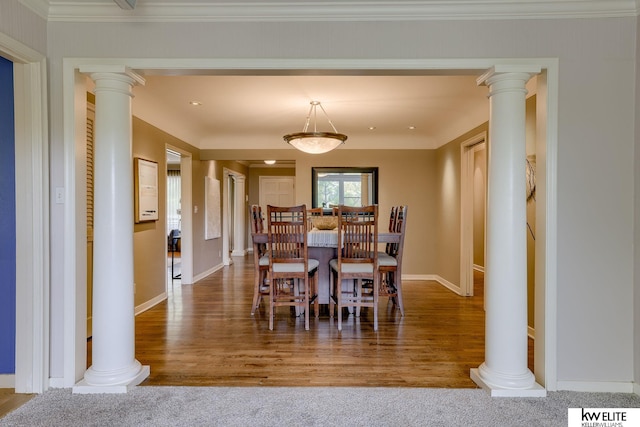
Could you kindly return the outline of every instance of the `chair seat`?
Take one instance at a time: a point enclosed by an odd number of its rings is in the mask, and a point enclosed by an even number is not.
[[[398,265],[397,260],[396,258],[390,255],[385,252],[379,252],[378,257],[379,267],[395,267]]]
[[[304,271],[304,263],[273,263],[273,271],[280,273],[298,273]],[[308,272],[312,272],[313,270],[317,269],[319,265],[319,261],[315,259],[308,259]],[[267,266],[268,264],[268,256],[267,258]]]
[[[342,273],[350,273],[348,274],[357,273],[369,273],[373,274],[373,264],[369,263],[342,263]],[[332,259],[329,264],[331,269],[338,272],[338,259]]]
[[[268,268],[269,262],[269,256],[267,255],[263,255],[259,260],[259,266],[267,266]]]

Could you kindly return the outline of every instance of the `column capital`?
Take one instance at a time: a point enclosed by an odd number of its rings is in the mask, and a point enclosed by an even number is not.
[[[513,65],[497,64],[489,69],[476,80],[478,85],[490,85],[494,81],[502,76],[506,77],[506,76],[519,78],[523,79],[525,83],[533,76],[540,73],[542,70],[540,66],[526,65]]]
[[[79,66],[79,71],[82,73],[88,74],[95,80],[94,76],[99,75],[106,75],[110,74],[128,77],[131,81],[131,84],[145,85],[145,79],[138,73],[133,70],[129,67],[122,65],[94,65],[83,65]]]

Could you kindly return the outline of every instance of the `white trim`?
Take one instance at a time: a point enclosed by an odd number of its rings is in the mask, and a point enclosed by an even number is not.
[[[50,378],[49,379],[49,387],[54,389],[67,388],[65,385],[64,378],[54,377]]]
[[[86,160],[85,156],[76,156],[76,141],[86,141],[86,114],[87,108],[85,80],[75,69],[71,69],[71,73],[63,74],[62,90],[63,102],[63,124],[64,134],[73,142],[64,145],[65,168],[64,173],[65,203],[64,207],[63,278],[63,332],[62,345],[64,353],[62,359],[62,377],[55,382],[57,387],[71,387],[82,378],[86,369],[86,317],[87,293],[86,208],[86,174],[84,167]],[[81,179],[76,181],[76,175]]]
[[[230,207],[229,192],[229,177],[232,176],[236,179],[236,183],[240,180],[244,182],[246,176],[241,173],[225,167],[223,169],[222,196],[222,260],[224,265],[229,265],[234,264],[230,256],[243,256],[247,254],[242,250],[235,250],[229,255],[229,211]],[[240,204],[243,209],[245,205],[244,188],[244,183],[243,185],[234,187],[234,198],[233,202],[234,206],[234,245],[239,236],[238,230],[240,226],[245,227],[245,215],[244,208],[240,213]],[[243,192],[242,197],[242,203],[239,202],[237,191],[240,186]],[[240,236],[240,240],[244,240],[244,236]]]
[[[483,131],[464,141],[460,145],[461,160],[460,177],[460,284],[459,288],[462,294],[468,296],[473,296],[474,291],[473,268],[473,257],[474,243],[473,239],[474,229],[474,182],[475,152],[486,149],[487,133]]]
[[[0,31],[0,56],[10,60],[16,63],[38,63],[44,60],[44,56],[31,48],[10,37]]]
[[[428,20],[564,19],[575,18],[594,18],[636,16],[636,4],[631,0],[558,0],[541,2],[537,0],[505,0],[501,1],[479,0],[471,2],[467,0],[430,1],[378,2],[364,1],[322,2],[250,2],[245,4],[232,2],[186,3],[176,1],[159,3],[151,1],[138,5],[135,10],[122,10],[106,2],[78,3],[55,0],[49,0],[48,20],[66,22],[241,22],[306,21],[405,21]],[[42,16],[45,9],[41,0],[21,0],[21,2]]]
[[[224,265],[225,264],[221,263],[217,265],[208,270],[205,271],[199,274],[194,277],[194,283],[196,283],[201,280],[214,273],[224,268]]]
[[[435,275],[433,279],[431,280],[434,280],[440,283],[441,285],[460,296],[464,296],[464,295],[461,288],[460,287],[438,275]]]
[[[633,386],[633,393],[639,396],[640,396],[640,384],[638,383],[634,383]]]
[[[544,175],[538,173],[536,213],[536,225],[537,235],[536,244],[535,323],[538,342],[534,359],[536,360],[534,371],[537,382],[543,384],[548,391],[555,391],[557,387],[557,284],[557,159],[559,72],[558,58],[546,64],[545,70],[537,77],[537,108],[544,110],[544,121],[538,111],[536,153],[538,171],[544,165]]]
[[[0,388],[7,388],[11,389],[15,388],[15,375],[13,374],[0,374]]]
[[[64,102],[62,114],[64,118],[64,161],[69,167],[65,168],[65,180],[73,189],[75,169],[74,157],[75,143],[73,131],[74,107],[72,92],[74,71],[80,64],[125,64],[133,69],[180,70],[185,74],[198,70],[330,70],[334,73],[360,71],[364,73],[380,70],[397,70],[440,71],[444,74],[449,70],[470,70],[488,69],[496,65],[536,65],[547,71],[548,93],[544,106],[547,110],[546,148],[547,152],[546,174],[548,191],[546,197],[545,273],[541,279],[544,290],[544,304],[536,304],[537,310],[541,311],[544,321],[536,322],[537,336],[545,342],[545,350],[541,368],[546,388],[553,391],[556,387],[557,331],[557,267],[556,263],[557,227],[556,183],[557,179],[558,87],[559,78],[557,58],[524,58],[418,59],[280,59],[275,58],[237,59],[194,58],[190,59],[90,58],[64,58],[63,63],[63,92]],[[76,259],[76,247],[73,211],[76,201],[71,199],[65,212],[65,272],[72,270]],[[72,276],[66,276],[63,306],[74,306],[74,292],[77,286]],[[64,327],[65,338],[76,336],[75,331],[79,326],[66,317]],[[79,363],[71,353],[72,347],[65,342],[65,375],[69,375],[66,362]],[[87,344],[80,342],[82,348]],[[84,372],[84,367],[78,367]]]
[[[634,383],[630,382],[603,382],[593,381],[589,382],[585,381],[557,381],[557,390],[562,390],[584,392],[622,393],[634,393]]]
[[[29,286],[16,286],[16,335],[14,388],[17,393],[40,393],[48,388],[49,364],[49,260],[49,150],[47,112],[47,67],[45,57],[32,49],[0,32],[0,55],[14,61],[15,159],[15,181],[16,194],[28,194],[32,197],[16,197],[16,284],[21,283]]]
[[[170,150],[180,155],[181,191],[181,277],[181,284],[189,284],[194,283],[193,272],[193,228],[192,175],[192,153],[169,144],[165,144],[165,151]],[[165,217],[164,221],[165,233],[168,236],[167,222]],[[169,289],[170,285],[168,277],[165,289]],[[166,183],[167,172],[164,171],[164,178]]]
[[[163,292],[155,297],[135,307],[134,311],[134,315],[136,316],[152,308],[158,304],[162,302],[168,298],[167,293]]]

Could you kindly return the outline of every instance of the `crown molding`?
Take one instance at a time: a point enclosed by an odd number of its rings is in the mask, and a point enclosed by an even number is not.
[[[29,9],[45,20],[49,20],[49,10],[50,0],[18,0],[21,4]]]
[[[511,19],[563,19],[637,16],[640,5],[640,0],[555,0],[551,1],[529,0],[472,0],[370,1],[356,0],[340,2],[298,2],[294,1],[268,2],[248,2],[212,1],[205,4],[201,2],[159,2],[152,0],[140,2],[134,10],[121,10],[113,0],[92,1],[46,0],[18,0],[23,4],[49,21],[64,22],[271,22],[296,21],[404,21],[427,20],[488,20]]]

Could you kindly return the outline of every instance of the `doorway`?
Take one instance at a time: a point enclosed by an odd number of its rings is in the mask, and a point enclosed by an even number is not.
[[[277,177],[259,176],[259,203],[263,212],[266,214],[267,210],[267,205],[280,206],[290,206],[294,205],[295,196],[294,191],[294,181],[295,177]]]
[[[461,226],[460,233],[461,237],[460,268],[460,295],[472,297],[474,294],[473,277],[474,269],[480,269],[484,272],[485,234],[486,168],[486,132],[482,132],[461,143],[461,193],[460,209]]]
[[[166,205],[166,229],[168,230],[167,239],[167,249],[168,253],[167,260],[167,280],[171,285],[171,289],[175,284],[181,285],[181,261],[182,233],[181,228],[182,224],[181,217],[181,170],[180,166],[181,158],[180,153],[170,149],[166,150],[167,156]]]
[[[227,266],[233,264],[232,256],[244,256],[247,252],[245,238],[245,233],[247,225],[245,212],[246,202],[248,198],[245,191],[245,175],[230,169],[224,168],[223,173],[223,189],[224,193],[222,199],[223,204],[222,239],[223,264]]]
[[[464,69],[475,70],[488,68],[494,65],[495,60],[485,60],[472,59],[462,61],[458,60],[449,62],[418,61],[406,67],[413,69],[427,69],[432,70],[436,67],[446,73],[447,68],[452,69]],[[545,205],[543,215],[537,216],[540,221],[548,222],[546,230],[551,230],[543,236],[538,236],[535,247],[540,249],[543,257],[553,259],[554,253],[545,253],[547,247],[555,248],[555,226],[557,208],[555,202]],[[555,107],[557,103],[557,89],[545,94],[544,108],[551,106],[549,132],[540,133],[542,142],[546,145],[547,157],[552,156],[552,165],[555,165],[556,140],[552,137],[556,132],[556,122]],[[545,342],[553,344],[555,336],[555,320],[552,313],[546,313],[543,306],[538,306],[537,313],[547,319],[542,328],[546,329]],[[554,295],[555,285],[555,269],[554,265],[545,264],[547,270],[544,278],[551,281],[539,282],[547,295]],[[544,69],[551,69],[552,73],[544,75],[544,80],[549,79],[557,87],[557,61],[535,59],[530,63],[541,64]],[[555,346],[551,344],[549,349],[545,351],[544,360],[551,364],[546,372],[550,372],[551,390],[555,387],[554,365]],[[353,61],[345,61],[342,65],[333,63],[324,64],[316,62],[310,62],[306,67],[315,68],[347,69],[354,66]],[[79,64],[91,63],[90,59],[69,61],[65,63],[63,72],[67,78],[74,73]],[[164,60],[156,61],[165,68],[185,69],[185,64],[180,61]],[[357,69],[361,70],[374,69],[379,66],[379,61],[373,62],[365,60],[356,61]],[[65,254],[65,267],[71,269],[77,260],[69,249]],[[132,59],[126,62],[131,66],[143,69],[152,65]],[[555,189],[556,170],[549,170],[547,174],[551,189]],[[202,60],[202,67],[206,66],[210,69],[220,68],[220,64],[213,60]],[[294,64],[286,61],[281,61],[281,69],[294,69],[296,63],[298,70],[301,66],[299,61]],[[74,144],[73,140],[65,129],[65,145]],[[256,69],[267,65],[259,61],[254,61],[252,68]],[[65,382],[71,377],[71,373],[65,370]],[[226,242],[225,254],[228,254],[228,240],[224,239],[223,246]],[[77,167],[73,158],[69,158],[69,163]],[[67,147],[66,153],[73,153],[72,147]],[[70,351],[65,347],[65,355]],[[223,226],[223,233],[228,229]],[[546,371],[542,365],[541,372]],[[223,203],[228,200],[224,196]],[[234,227],[234,234],[238,230]],[[239,64],[239,69],[244,66]],[[67,112],[72,115],[73,111]],[[227,212],[225,208],[223,215]]]

